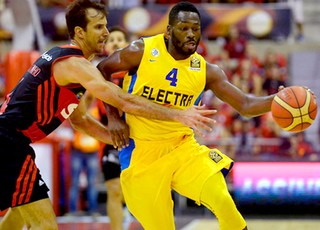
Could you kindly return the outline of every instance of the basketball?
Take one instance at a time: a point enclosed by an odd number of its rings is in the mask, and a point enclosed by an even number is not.
[[[317,114],[317,104],[315,96],[311,92],[305,88],[301,86],[291,86],[285,88],[277,93],[273,100],[271,107],[271,111],[274,121],[284,130],[291,132],[300,132],[306,129],[311,126],[315,119]]]

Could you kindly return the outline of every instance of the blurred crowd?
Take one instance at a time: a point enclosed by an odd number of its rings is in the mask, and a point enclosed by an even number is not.
[[[100,2],[107,4],[112,7],[128,7],[128,5],[132,5],[136,6],[140,5],[151,4],[155,3],[156,4],[174,4],[180,1],[178,0],[132,0],[128,1],[120,0],[100,0]],[[233,3],[237,4],[244,3],[275,3],[280,1],[282,0],[191,0],[188,2],[197,3],[229,3],[227,4]],[[46,6],[52,5],[56,5],[65,6],[73,0],[38,0],[39,3]]]
[[[216,98],[212,92],[205,92],[203,102],[209,107],[218,109],[219,113],[216,116],[217,123],[213,131],[200,141],[211,146],[217,146],[231,156],[237,160],[272,160],[280,157],[297,160],[306,159],[317,160],[317,156],[311,142],[308,141],[303,133],[291,134],[280,129],[273,120],[271,113],[266,114],[260,117],[249,119],[240,116],[227,105],[222,103]],[[255,95],[269,95],[277,92],[280,85],[287,86],[288,77],[288,61],[286,56],[269,47],[263,55],[257,55],[256,47],[240,34],[236,26],[231,26],[227,37],[223,38],[218,42],[220,50],[213,55],[208,49],[208,41],[202,40],[198,48],[198,53],[202,54],[209,62],[219,65],[225,72],[231,82],[240,89],[248,93]],[[0,91],[1,101],[4,97],[5,87],[5,73],[4,62],[0,60]]]

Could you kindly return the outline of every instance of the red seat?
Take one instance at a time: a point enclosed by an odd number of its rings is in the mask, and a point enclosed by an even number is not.
[[[10,92],[15,86],[25,72],[30,68],[32,64],[40,55],[41,54],[37,51],[11,51],[7,53],[4,64],[5,70],[5,92],[6,94]]]

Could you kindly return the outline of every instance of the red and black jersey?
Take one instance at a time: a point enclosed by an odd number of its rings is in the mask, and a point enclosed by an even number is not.
[[[57,61],[72,56],[84,57],[82,51],[76,47],[67,45],[65,46],[55,47],[41,55],[23,76],[12,92],[8,94],[5,101],[2,105],[0,111],[0,127],[12,130],[16,130],[22,133],[33,142],[37,141],[45,137],[58,127],[64,120],[66,120],[78,105],[79,100],[86,90],[79,84],[73,84],[66,86],[60,86],[56,83],[52,71],[53,64]]]

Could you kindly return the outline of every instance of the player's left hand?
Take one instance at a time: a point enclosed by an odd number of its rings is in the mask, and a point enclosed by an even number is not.
[[[208,130],[210,132],[212,131],[212,127],[216,122],[217,121],[211,118],[209,118],[217,112],[217,110],[207,109],[205,105],[201,105],[203,106],[193,106],[185,110],[183,110],[181,115],[179,116],[178,121],[187,126],[193,129],[195,133],[201,136],[205,136]]]

